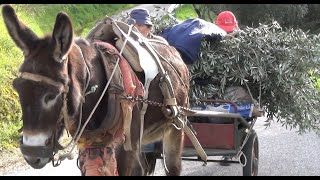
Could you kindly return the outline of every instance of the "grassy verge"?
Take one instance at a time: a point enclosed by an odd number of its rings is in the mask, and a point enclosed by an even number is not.
[[[136,4],[67,4],[69,5],[61,4],[54,4],[50,5],[44,4],[33,4],[31,5],[18,5],[18,8],[22,7],[28,11],[33,17],[32,18],[34,22],[39,24],[39,28],[45,32],[50,32],[54,24],[57,13],[63,11],[67,13],[71,19],[75,30],[75,34],[81,36],[86,35],[89,30],[93,27],[96,22],[106,16],[110,16],[118,13],[123,10],[131,8],[136,6]]]
[[[17,140],[19,136],[18,131],[22,124],[20,120],[21,118],[21,114],[20,105],[18,101],[18,97],[11,84],[12,80],[16,77],[18,67],[21,62],[23,58],[22,53],[15,45],[9,36],[2,20],[0,22],[0,31],[5,33],[0,33],[0,84],[0,151],[5,150],[11,149],[17,146],[18,142]],[[25,22],[30,23],[29,18],[25,13],[18,11],[18,15],[22,17]]]

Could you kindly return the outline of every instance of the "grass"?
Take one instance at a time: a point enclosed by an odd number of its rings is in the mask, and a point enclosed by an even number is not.
[[[20,135],[18,131],[22,125],[20,104],[18,100],[18,96],[12,86],[12,80],[17,76],[19,67],[23,59],[23,55],[22,50],[18,49],[9,35],[2,19],[2,15],[0,15],[0,32],[4,32],[0,34],[0,116],[0,151],[9,150],[18,146],[18,139]],[[75,34],[79,36],[85,36],[88,31],[92,28],[97,21],[103,18],[107,15],[110,16],[119,12],[136,6],[136,4],[62,4],[24,4],[22,5],[16,4],[12,6],[16,10],[18,18],[32,29],[39,37],[43,36],[46,32],[52,32],[57,13],[63,11],[67,13],[71,19],[75,30]]]
[[[131,8],[136,6],[136,4],[71,4],[67,5],[63,4],[53,4],[49,5],[45,4],[34,4],[30,5],[22,5],[33,17],[33,21],[39,24],[39,28],[46,32],[51,32],[54,24],[55,20],[57,14],[62,11],[68,14],[72,21],[75,32],[75,34],[79,36],[83,36],[87,34],[90,29],[94,26],[96,22],[106,16],[110,16],[117,13],[121,12],[123,10]]]
[[[16,76],[18,68],[23,58],[22,53],[15,45],[11,39],[8,33],[1,33],[0,36],[0,92],[0,151],[4,150],[8,150],[12,149],[18,145],[18,141],[19,135],[18,131],[21,127],[22,123],[20,119],[21,119],[21,114],[20,105],[18,101],[18,97],[11,84],[12,80]],[[25,22],[30,23],[28,16],[20,11],[17,11],[19,17],[20,15]],[[0,32],[7,32],[4,24],[2,20],[0,22]]]
[[[317,80],[316,78],[315,84],[316,82],[316,87],[320,92],[320,78],[319,78]],[[317,77],[319,77],[318,75]]]

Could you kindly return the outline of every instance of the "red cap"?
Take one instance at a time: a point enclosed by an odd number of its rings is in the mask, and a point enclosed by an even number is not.
[[[216,21],[216,25],[220,27],[220,28],[224,30],[228,33],[230,33],[234,31],[234,30],[238,28],[238,23],[233,13],[229,11],[222,11],[218,16]]]

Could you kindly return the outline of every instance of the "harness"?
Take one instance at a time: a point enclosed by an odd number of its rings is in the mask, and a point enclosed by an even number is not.
[[[207,158],[206,154],[189,126],[185,125],[187,120],[183,120],[180,115],[184,115],[183,114],[177,104],[172,84],[170,79],[167,73],[161,63],[159,56],[166,62],[168,61],[160,55],[149,42],[157,42],[168,45],[167,42],[161,41],[157,39],[147,39],[142,36],[137,29],[133,28],[131,32],[131,27],[126,24],[121,22],[115,21],[111,18],[107,17],[96,25],[88,34],[87,39],[92,41],[96,40],[109,41],[117,37],[116,44],[117,48],[122,49],[131,66],[137,71],[145,70],[146,77],[151,70],[147,68],[143,68],[144,65],[156,63],[157,68],[159,73],[161,77],[159,86],[164,98],[162,109],[163,113],[167,119],[171,119],[176,128],[184,131],[191,140],[202,160],[206,161]],[[140,146],[141,146],[143,134],[144,124],[144,116],[146,112],[148,104],[142,101],[144,105],[140,111]],[[140,56],[142,51],[140,47],[148,52],[148,55],[151,56],[146,63],[142,63]],[[148,91],[149,85],[152,79],[146,79],[145,86],[146,91],[143,98],[148,100]],[[131,146],[125,141],[125,150],[131,150]],[[131,99],[135,99],[134,97]]]

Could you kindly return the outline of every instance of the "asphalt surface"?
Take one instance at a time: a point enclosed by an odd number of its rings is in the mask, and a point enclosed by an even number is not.
[[[270,128],[265,129],[264,124],[264,118],[259,118],[254,128],[257,133],[259,141],[259,176],[320,176],[320,158],[319,154],[320,146],[320,137],[314,133],[310,133],[299,135],[293,130],[288,130],[277,123],[272,123]],[[220,166],[219,163],[209,163],[204,167],[202,162],[187,161],[183,161],[182,166],[182,176],[242,176],[242,168],[240,164],[232,164],[229,166]],[[9,173],[3,175],[8,176],[80,176],[80,171],[76,165],[76,160],[64,160],[61,165],[53,168],[51,164],[47,164],[43,169],[37,170],[27,166],[23,168],[16,169]],[[165,175],[164,169],[162,166],[162,160],[158,160],[154,175],[159,176]],[[151,13],[154,6],[154,4],[146,4],[141,7],[147,8]],[[162,7],[168,8],[171,4],[161,4]],[[161,11],[156,13],[161,15]],[[221,157],[211,157],[218,159]]]
[[[313,133],[311,133],[300,135],[294,130],[288,130],[277,123],[273,123],[270,128],[265,129],[264,124],[264,118],[259,118],[254,128],[257,133],[259,142],[259,168],[258,176],[320,176],[320,158],[319,154],[320,144],[320,137]],[[182,175],[189,176],[242,176],[242,166],[239,164],[232,164],[229,166],[222,166],[218,163],[208,163],[208,165],[204,167],[201,162],[184,161],[183,166]],[[154,175],[163,175],[165,171],[161,167],[162,164],[159,159],[157,166],[158,171]]]

